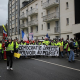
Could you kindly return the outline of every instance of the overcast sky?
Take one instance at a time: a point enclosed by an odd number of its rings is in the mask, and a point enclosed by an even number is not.
[[[4,24],[4,26],[7,22],[8,18],[8,0],[0,0],[0,25]]]

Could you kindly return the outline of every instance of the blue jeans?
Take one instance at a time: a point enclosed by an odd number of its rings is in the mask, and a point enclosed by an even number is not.
[[[69,52],[67,50],[67,57],[69,57]],[[64,56],[66,52],[66,51],[65,49],[63,52]]]
[[[61,56],[63,57],[63,52],[61,52]]]
[[[74,54],[73,50],[70,50],[69,61],[71,61],[71,58],[74,62]]]

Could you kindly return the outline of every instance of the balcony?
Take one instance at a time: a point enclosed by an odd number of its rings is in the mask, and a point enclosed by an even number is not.
[[[54,21],[59,20],[59,12],[54,12],[56,13],[52,13],[45,16],[43,16],[43,21],[46,22]]]
[[[28,18],[27,14],[24,14],[20,16],[20,20],[23,20]]]
[[[59,33],[60,31],[60,27],[54,27],[54,33]]]
[[[24,0],[21,2],[28,2],[30,0]]]
[[[35,20],[29,21],[28,23],[28,27],[31,26],[29,27],[33,26],[37,26],[38,24],[38,20],[37,19]]]
[[[52,7],[58,6],[59,4],[59,0],[58,1],[58,2],[55,0],[48,0],[50,1],[45,1],[47,2],[43,3],[43,7],[44,9],[48,9]]]
[[[21,24],[20,27],[21,28],[27,28],[28,27],[27,23],[23,23],[25,24]]]
[[[80,24],[74,24],[72,27],[72,33],[75,34],[80,33]]]
[[[38,14],[38,9],[34,8],[36,9],[33,9],[28,12],[28,16],[32,16],[33,15]]]

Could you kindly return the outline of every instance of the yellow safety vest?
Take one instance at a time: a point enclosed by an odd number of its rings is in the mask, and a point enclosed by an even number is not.
[[[2,44],[0,42],[0,49],[2,49]]]
[[[18,49],[19,45],[16,41],[16,49]]]
[[[26,45],[26,42],[23,44]]]
[[[9,43],[6,49],[6,51],[12,51],[10,50],[14,51],[14,44],[13,41],[10,45]]]
[[[54,42],[51,42],[51,45],[54,46]]]
[[[23,45],[22,41],[21,44],[22,45]]]

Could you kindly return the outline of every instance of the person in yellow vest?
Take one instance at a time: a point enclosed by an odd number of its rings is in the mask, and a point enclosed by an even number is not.
[[[55,45],[53,39],[51,42],[51,46],[54,46]]]
[[[22,39],[20,44],[23,45],[23,41]]]
[[[64,51],[63,52],[65,56],[67,45],[68,45],[67,41],[65,41],[63,47]]]
[[[0,43],[0,59],[2,59],[2,43]]]
[[[26,43],[27,42],[23,41],[23,45],[26,45]]]
[[[69,41],[67,45],[68,46],[67,56],[69,59],[70,51],[70,47],[68,45],[69,45]]]
[[[18,53],[18,49],[20,44],[19,40],[18,43],[16,40],[16,53]]]
[[[60,51],[62,58],[64,57],[63,54],[63,41],[61,39],[59,43]]]
[[[46,40],[45,39],[42,43],[42,45],[47,45],[45,44]]]
[[[14,52],[14,48],[16,48],[16,47],[13,41],[12,42],[10,38],[5,44],[6,48],[7,61],[7,70],[13,70],[13,58]]]
[[[77,50],[78,46],[78,43],[75,39],[75,46],[74,47],[76,51],[76,56],[78,56],[78,48]]]
[[[51,42],[47,39],[46,38],[45,44],[48,46],[50,43]]]

